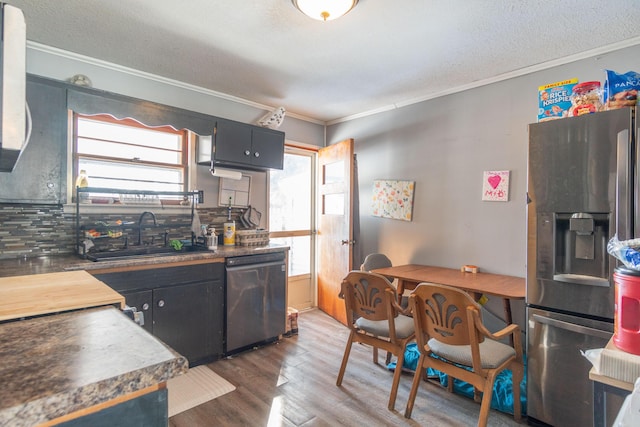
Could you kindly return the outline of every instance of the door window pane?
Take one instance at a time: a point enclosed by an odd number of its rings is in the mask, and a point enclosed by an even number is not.
[[[290,247],[289,256],[289,276],[294,276],[298,275],[309,274],[311,270],[311,243],[310,236],[295,236],[297,237],[274,238],[270,239],[271,242],[288,245]]]
[[[311,157],[288,154],[284,155],[284,170],[274,170],[270,172],[270,196],[269,231],[276,231],[309,230],[311,226]]]
[[[337,161],[339,162],[330,163],[324,166],[323,180],[323,184],[340,183],[345,182],[344,171],[345,170],[343,161]]]
[[[335,194],[330,194],[324,195],[323,200],[323,213],[326,215],[344,215],[344,193],[337,193]]]

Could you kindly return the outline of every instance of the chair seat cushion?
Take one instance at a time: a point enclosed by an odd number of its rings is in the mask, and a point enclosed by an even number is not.
[[[491,339],[486,338],[480,345],[479,343],[482,367],[487,369],[495,368],[509,358],[516,355],[513,347]],[[434,354],[451,362],[466,366],[472,366],[472,354],[470,345],[453,345],[445,344],[431,337],[427,343]]]
[[[355,324],[358,328],[366,332],[375,336],[385,337],[389,337],[389,324],[387,320],[373,321],[361,317],[356,320]],[[397,338],[402,339],[409,337],[414,333],[414,322],[412,317],[402,315],[398,315],[394,320]]]

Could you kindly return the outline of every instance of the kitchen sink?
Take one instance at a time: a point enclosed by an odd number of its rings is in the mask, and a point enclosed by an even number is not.
[[[184,246],[179,251],[171,247],[159,247],[155,246],[135,247],[126,249],[92,253],[86,255],[86,259],[93,261],[122,260],[127,259],[145,257],[155,257],[172,256],[189,253],[204,251],[208,250],[206,247],[197,245],[192,245],[188,246]]]

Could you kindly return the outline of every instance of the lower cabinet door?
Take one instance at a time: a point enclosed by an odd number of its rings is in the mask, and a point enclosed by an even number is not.
[[[153,334],[176,351],[187,358],[191,367],[195,362],[213,354],[212,345],[211,323],[212,319],[211,306],[211,282],[200,282],[196,283],[153,289]]]

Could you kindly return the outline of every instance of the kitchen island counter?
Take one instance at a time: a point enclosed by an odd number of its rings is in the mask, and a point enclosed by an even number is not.
[[[0,425],[29,426],[45,423],[49,425],[85,416],[147,394],[165,390],[166,381],[187,371],[188,367],[186,359],[149,334],[114,307],[102,307],[0,323],[0,383]]]

